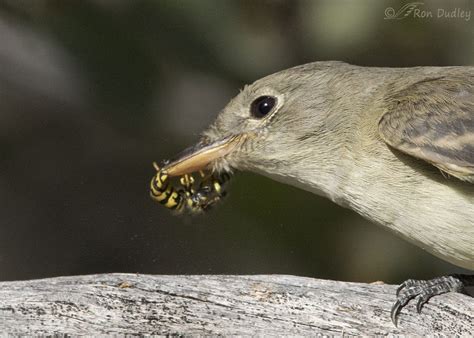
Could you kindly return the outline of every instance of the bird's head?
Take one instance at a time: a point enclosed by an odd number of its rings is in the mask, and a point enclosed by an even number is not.
[[[265,77],[246,87],[223,109],[214,122],[203,134],[200,142],[179,154],[163,168],[170,176],[177,176],[203,169],[211,169],[215,171],[230,171],[235,168],[279,175],[290,175],[296,165],[318,161],[316,144],[324,139],[331,128],[335,126],[336,120],[331,119],[331,95],[327,95],[331,88],[331,83],[334,79],[334,70],[338,68],[332,63],[314,63],[293,68]],[[331,150],[323,146],[319,150],[322,156]]]

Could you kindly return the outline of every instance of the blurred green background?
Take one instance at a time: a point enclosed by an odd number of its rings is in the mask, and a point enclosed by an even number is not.
[[[278,70],[316,60],[340,60],[356,64],[373,66],[474,65],[474,19],[442,18],[385,20],[386,7],[401,8],[405,1],[264,1],[140,0],[48,1],[2,0],[0,5],[0,280],[26,279],[52,276],[119,271],[160,274],[291,274],[354,281],[383,281],[395,283],[408,278],[427,278],[460,270],[433,257],[356,215],[322,198],[250,173],[238,173],[228,189],[229,195],[219,207],[202,216],[175,216],[148,197],[148,183],[154,171],[151,162],[168,158],[197,140],[200,133],[243,85]],[[474,13],[474,1],[426,1],[420,8],[428,10],[460,8]]]

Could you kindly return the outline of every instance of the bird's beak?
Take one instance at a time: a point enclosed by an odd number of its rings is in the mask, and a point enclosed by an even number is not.
[[[201,142],[194,146],[186,149],[179,154],[161,169],[170,176],[180,176],[204,169],[213,161],[223,157],[233,151],[240,142],[242,134],[230,136],[217,141],[208,143],[204,142]]]

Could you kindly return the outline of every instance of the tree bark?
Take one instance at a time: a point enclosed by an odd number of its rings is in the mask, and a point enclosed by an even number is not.
[[[0,332],[17,335],[64,334],[78,335],[117,334],[282,335],[350,334],[355,335],[415,334],[420,335],[435,334],[458,335],[474,334],[474,299],[468,296],[452,293],[434,297],[425,305],[421,314],[417,314],[414,304],[410,304],[400,313],[398,329],[390,321],[390,309],[395,299],[396,286],[340,282],[282,275],[231,276],[221,275],[164,276],[128,274],[103,274],[99,275],[62,277],[28,281],[0,282]]]

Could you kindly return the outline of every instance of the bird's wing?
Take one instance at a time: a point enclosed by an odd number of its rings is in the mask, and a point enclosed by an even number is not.
[[[429,79],[413,84],[406,88],[391,94],[387,98],[387,111],[381,118],[378,126],[380,135],[387,144],[403,152],[431,163],[443,171],[462,180],[474,183],[474,75],[468,74],[459,76],[449,76]]]

